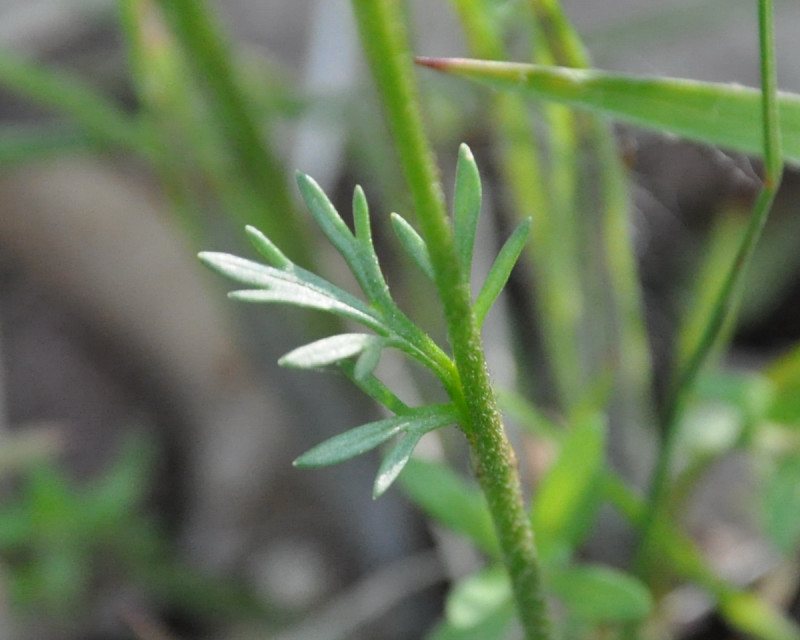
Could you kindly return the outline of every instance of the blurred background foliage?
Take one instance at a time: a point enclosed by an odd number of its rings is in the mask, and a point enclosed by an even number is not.
[[[297,311],[240,308],[224,303],[224,284],[204,272],[193,256],[202,248],[248,253],[241,230],[245,222],[264,230],[296,262],[348,285],[344,269],[308,223],[292,182],[296,168],[314,177],[346,214],[354,182],[365,186],[382,260],[397,299],[433,336],[443,336],[429,287],[389,240],[388,211],[410,209],[345,1],[7,0],[0,4],[0,409],[0,636],[24,639],[221,638],[418,638],[436,622],[444,606],[445,586],[478,569],[481,557],[451,530],[466,534],[491,556],[492,537],[459,480],[424,466],[377,503],[369,500],[375,458],[313,473],[292,471],[289,462],[311,445],[377,412],[340,379],[275,370],[274,361],[290,347],[330,333],[318,316]],[[730,343],[700,384],[685,427],[673,500],[683,506],[684,523],[717,572],[797,615],[800,524],[800,348],[800,285],[796,174],[789,173],[753,268],[737,325],[729,328]],[[640,268],[656,397],[703,308],[746,220],[749,200],[758,186],[758,163],[742,156],[628,129],[618,129],[623,159],[630,177],[635,257]],[[563,1],[599,68],[757,85],[757,35],[750,1],[660,3],[652,0]],[[531,484],[550,467],[560,446],[566,468],[587,463],[587,438],[568,449],[558,435],[564,395],[543,344],[534,271],[526,262],[484,331],[489,358]],[[510,106],[490,93],[456,80],[419,72],[428,127],[440,153],[445,184],[451,184],[458,142],[469,141],[484,177],[485,205],[476,263],[486,265],[517,218],[527,214],[508,187],[503,155],[516,139],[497,125]],[[408,2],[416,48],[421,55],[473,55],[476,40],[457,3]],[[677,637],[733,638],[711,600],[691,586],[670,582],[661,613]],[[592,505],[563,527],[589,558],[623,566],[631,554],[631,531]],[[531,59],[523,2],[486,1],[505,56]],[[800,91],[796,33],[800,11],[789,1],[776,3],[782,89]],[[603,321],[602,286],[586,299],[572,366],[589,361],[602,370],[595,339]],[[409,402],[438,400],[427,378],[390,359],[380,365]],[[611,433],[608,456],[637,483],[653,452]],[[521,124],[538,138],[564,114],[528,103]],[[575,392],[574,405],[601,403],[607,381],[590,375],[591,384]],[[427,452],[466,468],[458,442],[445,437]],[[593,247],[591,223],[576,246],[554,246],[551,257]],[[590,211],[586,195],[570,193],[555,173],[550,187]],[[597,256],[566,266],[585,279]],[[406,494],[444,524],[424,523]],[[580,304],[567,279],[561,279],[564,304]],[[434,483],[452,501],[432,505]]]

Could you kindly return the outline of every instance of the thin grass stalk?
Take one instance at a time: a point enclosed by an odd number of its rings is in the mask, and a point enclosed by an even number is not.
[[[392,0],[352,0],[363,46],[382,100],[389,125],[417,214],[422,234],[430,249],[438,292],[443,305],[448,333],[461,384],[461,397],[453,398],[462,414],[462,428],[470,444],[476,473],[491,512],[516,600],[519,615],[527,640],[548,640],[551,636],[533,535],[522,498],[514,453],[506,437],[489,378],[480,338],[471,305],[468,277],[463,271],[458,259],[448,218],[442,189],[432,152],[423,127],[406,30],[399,4]]]
[[[663,440],[650,488],[648,508],[642,520],[637,561],[639,571],[646,575],[651,571],[657,546],[653,538],[657,532],[656,523],[668,506],[673,462],[680,425],[698,375],[737,303],[746,271],[767,218],[782,177],[783,167],[777,97],[777,82],[772,0],[759,0],[758,11],[761,65],[763,142],[764,146],[764,182],[753,208],[752,214],[736,254],[726,276],[699,342],[683,368],[677,372],[662,421]]]

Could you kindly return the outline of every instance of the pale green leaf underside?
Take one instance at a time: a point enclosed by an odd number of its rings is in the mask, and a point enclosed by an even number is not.
[[[379,337],[367,334],[355,333],[346,333],[332,336],[319,340],[295,349],[279,359],[280,366],[302,369],[311,369],[325,367],[360,353],[375,343],[379,345],[383,342]]]
[[[599,71],[514,63],[459,59],[422,59],[417,60],[422,64],[501,89],[517,90],[529,95],[592,110],[622,121],[691,139],[757,155],[763,153],[761,102],[762,98],[760,90],[733,84],[709,83],[683,79],[643,77]],[[779,91],[778,100],[784,155],[787,161],[800,164],[800,95]]]
[[[388,332],[388,328],[381,321],[365,304],[350,294],[315,275],[295,267],[290,270],[281,270],[228,254],[212,252],[204,252],[198,255],[202,261],[217,272],[239,282],[261,288],[254,290],[235,291],[228,295],[233,298],[245,301],[265,303],[283,303],[330,312],[347,317],[377,331]]]
[[[451,405],[430,405],[412,410],[408,413],[366,424],[344,432],[317,445],[295,460],[295,466],[304,467],[316,467],[336,464],[367,452],[393,437],[402,433],[420,434],[456,422],[456,412]]]

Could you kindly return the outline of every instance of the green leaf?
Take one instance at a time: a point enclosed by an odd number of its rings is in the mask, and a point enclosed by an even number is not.
[[[791,554],[800,540],[800,453],[781,458],[770,466],[761,501],[762,509],[762,519],[765,531],[769,539],[779,552],[787,556]]]
[[[391,222],[394,230],[403,247],[416,265],[428,278],[433,283],[435,279],[434,272],[428,248],[424,240],[408,222],[398,214],[392,212],[391,217]]]
[[[466,144],[460,144],[455,181],[453,210],[454,228],[454,238],[465,278],[469,281],[471,269],[474,244],[481,204],[482,190],[479,172],[471,151]]]
[[[446,466],[440,463],[411,459],[400,477],[401,486],[406,494],[429,516],[448,528],[467,537],[481,550],[495,557],[499,556],[499,548],[491,517],[483,495],[478,488],[467,483]]]
[[[300,369],[312,369],[325,367],[347,358],[354,356],[362,352],[371,345],[378,344],[378,350],[383,342],[379,337],[367,334],[355,333],[347,333],[332,336],[316,341],[293,350],[280,358],[278,362],[281,366]]]
[[[420,64],[504,90],[517,90],[533,97],[556,101],[607,115],[621,121],[674,134],[689,139],[721,146],[756,155],[762,154],[764,147],[761,123],[762,94],[760,90],[732,84],[709,83],[683,79],[642,77],[600,71],[480,60],[418,58]],[[800,163],[800,95],[782,92],[778,96],[780,123],[785,158],[792,163]]]
[[[308,175],[298,172],[296,178],[301,195],[309,210],[326,236],[349,263],[356,260],[355,251],[355,239],[352,233],[318,183]]]
[[[380,497],[393,483],[402,471],[410,459],[413,452],[420,439],[425,433],[409,432],[398,441],[389,451],[383,459],[374,483],[373,490],[373,499]]]
[[[474,304],[477,326],[481,327],[486,315],[504,287],[526,243],[532,222],[532,218],[527,218],[512,234],[501,249],[491,268]]]
[[[452,590],[448,596],[445,608],[447,619],[456,627],[471,627],[479,623],[500,607],[510,602],[512,595],[511,587],[507,573],[504,567],[500,565],[494,565],[469,576],[458,583]]]
[[[547,580],[552,591],[564,604],[572,615],[584,621],[597,624],[631,622],[644,619],[650,612],[653,606],[651,594],[642,583],[632,576],[607,567],[582,565],[570,567],[549,572]]]
[[[412,410],[408,413],[374,422],[352,429],[318,444],[295,460],[294,465],[300,467],[315,467],[333,465],[369,451],[395,436],[408,431],[416,433],[429,431],[456,422],[456,413],[451,405],[430,405]]]
[[[575,427],[565,440],[556,462],[542,480],[533,504],[532,521],[541,555],[545,558],[564,545],[573,548],[581,542],[591,526],[599,500],[599,477],[604,465],[605,441],[605,431],[602,416],[590,415]]]

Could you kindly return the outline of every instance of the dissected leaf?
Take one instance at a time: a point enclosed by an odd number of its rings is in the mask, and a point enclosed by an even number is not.
[[[354,356],[362,352],[371,345],[377,344],[379,349],[383,341],[376,336],[357,333],[347,333],[328,337],[297,348],[283,356],[278,361],[281,366],[302,369],[311,369],[325,367],[347,358]]]
[[[501,249],[491,268],[474,304],[477,326],[481,327],[485,317],[507,282],[512,270],[518,259],[526,243],[533,219],[527,218],[512,234]]]
[[[533,528],[537,536],[537,544],[543,557],[547,557],[560,546],[576,547],[590,528],[599,502],[599,476],[603,468],[605,448],[605,432],[602,416],[592,414],[575,427],[565,439],[557,460],[542,480],[534,500],[532,516]]]
[[[446,527],[467,537],[481,550],[493,556],[499,555],[499,548],[491,517],[483,495],[477,487],[469,484],[443,464],[415,459],[411,459],[399,479],[404,491],[426,514]]]
[[[424,240],[408,222],[398,214],[392,212],[391,217],[391,222],[394,230],[403,247],[414,262],[433,283],[435,277],[434,272],[428,248]]]
[[[455,422],[456,414],[451,405],[430,405],[412,410],[408,413],[366,424],[333,437],[315,446],[295,460],[294,465],[301,467],[315,467],[333,465],[369,451],[400,433],[411,431],[415,433],[429,431]]]
[[[761,123],[762,94],[760,90],[733,84],[712,83],[672,78],[642,77],[595,70],[490,61],[438,58],[418,58],[420,64],[501,89],[520,91],[529,95],[592,110],[632,124],[678,135],[689,139],[721,146],[757,155],[763,154],[764,146]],[[780,92],[778,96],[780,123],[785,158],[795,164],[800,163],[800,94]]]
[[[227,254],[212,252],[202,252],[198,256],[205,264],[219,273],[236,281],[262,288],[258,290],[245,290],[233,292],[229,295],[233,298],[245,301],[268,303],[275,302],[284,303],[326,311],[350,318],[376,331],[387,333],[389,330],[368,306],[350,294],[323,279],[297,267],[286,271]]]
[[[572,615],[584,621],[595,623],[620,623],[640,620],[649,615],[653,605],[652,598],[647,588],[635,577],[607,567],[580,565],[549,571],[547,581],[552,591],[563,603]]]
[[[462,144],[459,149],[456,173],[453,208],[454,236],[456,247],[462,266],[464,276],[469,280],[475,238],[481,205],[482,190],[479,172],[471,151],[466,144]]]

